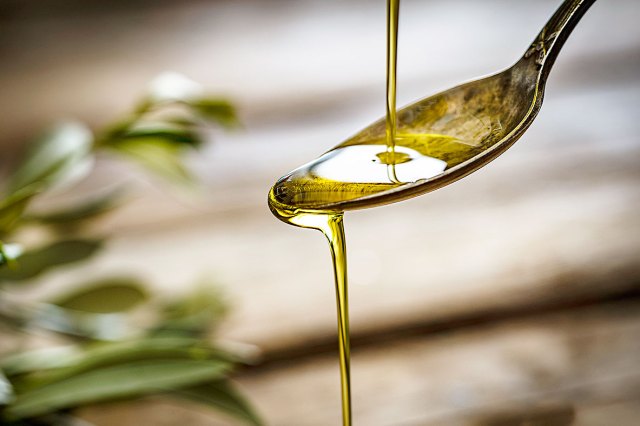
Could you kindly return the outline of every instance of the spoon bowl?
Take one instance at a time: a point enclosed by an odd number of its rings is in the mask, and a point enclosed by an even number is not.
[[[558,53],[576,24],[595,0],[566,0],[558,9],[520,60],[511,67],[499,73],[463,84],[416,102],[398,111],[396,147],[394,158],[388,158],[385,119],[379,120],[313,161],[282,177],[272,188],[269,195],[269,205],[273,212],[282,219],[306,211],[340,212],[402,201],[443,187],[477,170],[503,153],[519,139],[533,122],[541,107],[547,78]]]

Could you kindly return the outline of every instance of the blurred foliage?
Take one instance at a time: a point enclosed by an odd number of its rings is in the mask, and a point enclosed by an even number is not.
[[[136,277],[117,275],[96,277],[68,288],[44,302],[18,302],[10,297],[13,288],[37,285],[38,279],[61,266],[85,261],[99,253],[105,242],[103,238],[83,235],[81,226],[117,208],[124,201],[122,189],[108,191],[61,210],[35,213],[30,207],[33,201],[54,189],[68,189],[91,173],[97,154],[102,151],[112,152],[173,183],[189,186],[194,181],[183,161],[184,154],[201,147],[203,124],[212,123],[227,128],[238,125],[234,109],[226,100],[207,97],[199,85],[177,74],[167,73],[153,81],[149,91],[128,116],[105,129],[94,132],[82,123],[70,122],[57,125],[35,142],[23,161],[3,186],[0,196],[0,324],[26,344],[31,336],[47,332],[57,336],[56,343],[37,350],[18,350],[0,355],[0,423],[11,425],[55,425],[73,423],[73,409],[89,404],[162,394],[199,403],[225,413],[243,424],[258,425],[263,424],[250,405],[228,378],[235,367],[244,362],[241,356],[221,349],[214,342],[214,332],[228,309],[219,291],[208,285],[198,285],[193,293],[167,301],[150,293],[145,283]],[[48,239],[33,247],[20,245],[20,230],[34,227],[48,229]],[[153,323],[136,327],[135,314],[145,308]]]

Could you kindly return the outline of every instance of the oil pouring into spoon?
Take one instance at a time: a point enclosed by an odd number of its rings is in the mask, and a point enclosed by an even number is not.
[[[516,142],[533,122],[542,104],[546,80],[561,49],[573,29],[595,0],[565,0],[541,31],[533,43],[513,66],[497,74],[463,84],[416,102],[395,112],[395,77],[399,0],[388,0],[387,97],[387,118],[376,122],[314,160],[294,170],[277,181],[270,191],[268,199],[270,209],[277,218],[292,225],[320,230],[328,238],[333,261],[337,300],[339,349],[342,395],[342,425],[351,425],[351,408],[349,362],[350,358],[346,253],[343,215],[345,211],[372,207],[396,202],[424,194],[447,185],[469,174],[490,162]]]

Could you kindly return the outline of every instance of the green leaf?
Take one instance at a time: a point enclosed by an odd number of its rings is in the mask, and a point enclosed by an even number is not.
[[[27,252],[20,256],[16,269],[10,269],[6,268],[0,269],[0,281],[18,281],[31,279],[47,271],[52,268],[84,260],[95,254],[102,247],[102,241],[98,240],[91,240],[76,239],[70,240],[59,241],[45,247],[35,250]]]
[[[66,378],[88,370],[111,365],[146,359],[169,358],[206,359],[213,357],[225,359],[210,350],[201,353],[198,340],[189,338],[143,338],[145,339],[116,342],[94,343],[88,346],[71,345],[59,347],[34,350],[4,357],[0,363],[0,368],[10,376],[36,372],[41,374],[35,379],[41,386],[44,380],[48,383]],[[54,372],[43,374],[47,370],[57,370]]]
[[[144,104],[146,107],[143,111],[148,111],[152,105],[159,105],[175,103],[184,103],[200,116],[209,121],[215,122],[227,128],[236,127],[239,123],[235,109],[230,102],[224,99],[206,97],[202,86],[180,74],[172,72],[168,72],[160,75],[150,84],[149,97]]]
[[[76,345],[68,345],[70,346],[53,347],[33,350],[3,357],[0,362],[0,367],[8,376],[12,376],[51,369],[66,367],[72,363],[77,361],[82,354],[80,347]]]
[[[12,402],[14,398],[13,388],[11,384],[1,370],[0,372],[0,406],[6,405]]]
[[[87,201],[72,207],[56,211],[33,214],[29,214],[26,219],[48,225],[76,225],[83,222],[100,216],[108,212],[116,207],[120,201],[122,194],[122,190],[115,190],[107,194]]]
[[[163,310],[163,323],[158,326],[154,332],[160,335],[165,334],[174,334],[204,337],[207,333],[220,323],[223,318],[228,312],[229,308],[222,292],[214,286],[210,285],[199,285],[194,292],[188,294],[184,298],[173,301],[165,306]]]
[[[188,129],[182,128],[178,126],[172,126],[166,125],[147,128],[140,128],[132,130],[120,136],[121,139],[130,141],[135,140],[165,141],[168,143],[182,144],[194,147],[199,147],[202,143],[202,141],[195,131]]]
[[[0,201],[0,235],[6,235],[16,227],[30,201],[40,190],[39,185],[33,184],[16,191],[6,198]]]
[[[7,408],[6,413],[9,418],[17,419],[45,414],[62,409],[76,407],[92,403],[110,400],[135,397],[197,384],[221,378],[230,370],[230,364],[216,360],[199,361],[195,360],[154,360],[137,362],[121,365],[117,365],[86,372],[18,395],[14,403]]]
[[[184,146],[169,142],[164,139],[144,138],[143,139],[121,140],[112,142],[109,146],[118,152],[128,157],[142,166],[159,175],[174,182],[182,184],[192,184],[193,180],[187,171],[181,160],[180,156],[183,152]]]
[[[219,380],[210,383],[206,383],[177,390],[172,393],[175,396],[185,399],[191,400],[217,409],[241,420],[249,425],[256,426],[260,426],[264,424],[253,408],[246,399],[232,384],[229,380]]]
[[[5,371],[10,375],[29,373],[34,373],[16,382],[16,387],[23,391],[37,388],[75,376],[95,369],[141,361],[164,359],[185,360],[216,360],[230,364],[234,362],[231,356],[223,352],[203,345],[201,341],[194,338],[147,338],[136,340],[93,344],[82,350],[77,346],[67,346],[67,357],[63,359],[55,354],[45,354],[49,357],[40,369],[33,361],[45,357],[37,351],[32,355],[28,354],[11,356],[2,364]]]
[[[187,104],[197,113],[207,120],[215,122],[227,128],[233,128],[239,126],[239,121],[234,107],[229,101],[221,99],[200,98],[186,101]]]
[[[165,118],[164,117],[164,121],[169,124],[185,127],[196,127],[199,123],[195,117],[191,117],[187,114],[186,114],[182,116],[175,115],[171,115]]]
[[[91,150],[93,137],[91,132],[85,125],[75,122],[67,122],[57,126],[39,140],[29,153],[26,159],[10,180],[9,188],[11,193],[32,185],[36,185],[41,189],[45,189],[57,183],[74,178],[82,177],[88,171],[92,159],[89,155]]]
[[[131,328],[128,323],[127,315],[123,313],[117,313],[97,314],[65,309],[51,304],[44,303],[39,305],[37,309],[32,312],[30,316],[30,325],[38,329],[54,331],[61,334],[78,337],[106,341],[123,339],[131,332]]]
[[[91,313],[111,313],[124,312],[129,310],[148,299],[148,294],[140,282],[132,278],[121,277],[123,278],[108,278],[81,286],[79,290],[61,297],[52,303],[62,308]]]

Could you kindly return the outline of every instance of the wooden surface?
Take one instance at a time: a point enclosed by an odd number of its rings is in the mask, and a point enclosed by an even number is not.
[[[636,424],[640,396],[637,299],[618,300],[637,291],[640,280],[640,167],[640,48],[639,5],[638,1],[597,1],[569,39],[552,72],[541,114],[526,135],[506,154],[481,171],[448,188],[402,204],[350,214],[345,219],[349,252],[353,333],[364,346],[354,352],[354,396],[357,425],[516,424],[522,413],[587,425]],[[335,311],[328,250],[320,233],[288,227],[272,218],[266,207],[266,192],[277,177],[325,150],[384,113],[384,8],[372,2],[283,2],[265,4],[248,2],[193,2],[181,8],[166,2],[152,10],[139,6],[128,11],[20,15],[3,26],[8,37],[0,49],[7,66],[0,67],[2,145],[8,147],[58,115],[74,115],[98,124],[127,106],[150,77],[167,68],[180,71],[239,101],[246,129],[233,134],[212,133],[213,144],[190,162],[205,183],[200,199],[179,197],[133,175],[140,194],[129,207],[100,223],[94,231],[114,236],[103,255],[90,264],[54,274],[33,297],[44,297],[54,289],[95,276],[129,272],[147,278],[159,292],[168,295],[184,291],[203,277],[210,277],[224,288],[235,307],[222,332],[225,339],[258,345],[267,362],[239,377],[239,382],[273,425],[326,425],[338,422],[338,375],[331,347],[335,338]],[[522,53],[559,2],[490,2],[402,1],[406,10],[400,37],[399,105],[459,82],[506,67]],[[96,409],[85,414],[102,425],[138,424],[150,415],[160,424],[228,424],[207,415],[165,401]],[[87,193],[102,184],[132,176],[112,161],[102,161],[96,175],[78,191]],[[376,336],[399,337],[376,345]],[[467,322],[481,321],[483,326],[464,328]],[[599,308],[597,300],[616,300]]]
[[[615,424],[636,425],[640,411],[638,362],[640,358],[640,319],[637,302],[576,310],[517,321],[502,322],[482,327],[469,327],[463,331],[401,341],[381,342],[379,346],[363,351],[353,350],[353,397],[355,423],[364,425],[553,424],[534,418],[544,416],[545,410],[552,410],[550,417],[562,424],[574,424],[562,417],[575,420],[577,424],[588,424],[590,410],[617,403],[635,406],[634,418],[614,417]],[[239,381],[274,425],[326,425],[339,423],[339,400],[334,390],[337,371],[334,356],[329,355],[244,377]]]
[[[640,299],[545,314],[528,318],[467,327],[458,331],[400,339],[384,340],[362,351],[356,345],[353,355],[354,424],[374,426],[391,425],[415,426],[438,425],[512,426],[521,425],[603,425],[636,426],[640,413],[640,376],[637,367],[640,357]],[[238,384],[257,404],[269,424],[302,426],[339,424],[338,370],[335,354],[327,353],[265,369],[257,369],[239,376]],[[186,407],[171,401],[156,400],[96,407],[82,411],[83,417],[98,424],[137,425],[150,420],[155,425],[189,424],[193,426],[227,424],[229,420],[208,414],[193,406]]]

